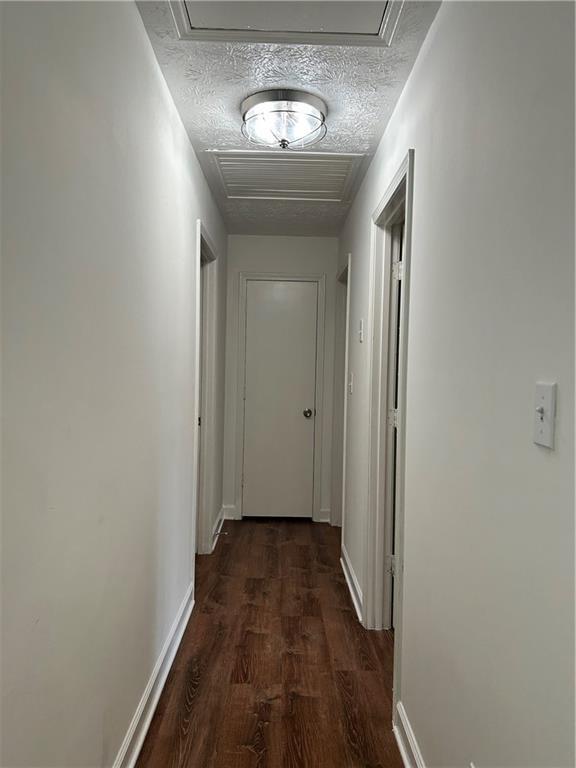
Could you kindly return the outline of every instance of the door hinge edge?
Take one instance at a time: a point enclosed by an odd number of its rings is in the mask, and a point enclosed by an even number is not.
[[[394,261],[393,264],[393,278],[396,280],[402,280],[404,277],[404,263],[401,261]]]
[[[397,565],[398,567],[397,559],[395,555],[388,555],[386,558],[386,572],[394,577],[397,573]]]

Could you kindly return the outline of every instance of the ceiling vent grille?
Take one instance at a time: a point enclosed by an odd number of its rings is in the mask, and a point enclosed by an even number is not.
[[[233,151],[212,151],[213,156],[221,177],[226,196],[230,199],[250,199],[349,202],[355,191],[361,162],[364,156],[360,154],[255,152]]]

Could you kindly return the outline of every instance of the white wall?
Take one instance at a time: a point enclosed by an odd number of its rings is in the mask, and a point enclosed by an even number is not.
[[[572,3],[447,3],[441,7],[348,219],[341,241],[341,255],[352,251],[350,365],[355,375],[355,394],[350,398],[345,543],[358,577],[362,580],[367,478],[368,390],[368,345],[359,345],[353,330],[368,311],[370,217],[410,147],[415,148],[414,222],[408,351],[405,576],[401,697],[428,766],[479,766],[555,768],[574,764],[574,583],[574,377],[574,11]],[[537,380],[558,381],[557,449],[552,452],[532,444],[534,385]]]
[[[3,483],[2,510],[2,766],[111,766],[161,649],[192,579],[195,490],[192,486],[194,259],[196,218],[201,216],[223,255],[227,244],[223,227],[157,64],[136,7],[130,3],[7,3],[2,9],[2,248]]]
[[[321,518],[329,521],[330,515],[332,460],[333,368],[334,352],[334,321],[338,242],[336,238],[320,237],[259,236],[230,235],[228,243],[228,287],[226,357],[226,395],[224,469],[224,503],[227,516],[235,517],[238,509],[235,449],[236,443],[238,339],[238,305],[240,272],[256,272],[279,273],[285,275],[326,274],[324,382],[324,411],[322,422]]]

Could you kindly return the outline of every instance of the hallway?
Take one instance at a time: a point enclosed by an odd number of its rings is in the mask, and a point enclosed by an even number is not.
[[[149,0],[0,2],[0,768],[576,768],[575,393],[575,1],[427,0]]]
[[[197,558],[197,595],[195,608],[161,698],[137,764],[139,768],[180,768],[196,766],[206,768],[398,768],[402,763],[391,728],[392,634],[387,632],[366,632],[357,621],[339,562],[339,528],[297,520],[262,519],[227,522],[214,554]]]

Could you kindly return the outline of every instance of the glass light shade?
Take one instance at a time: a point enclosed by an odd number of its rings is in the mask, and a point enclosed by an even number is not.
[[[326,108],[321,99],[305,92],[278,90],[263,92],[250,97],[243,102],[242,109],[243,118],[242,133],[252,143],[272,148],[277,147],[283,149],[303,149],[320,141],[326,134],[327,130],[325,122]]]

